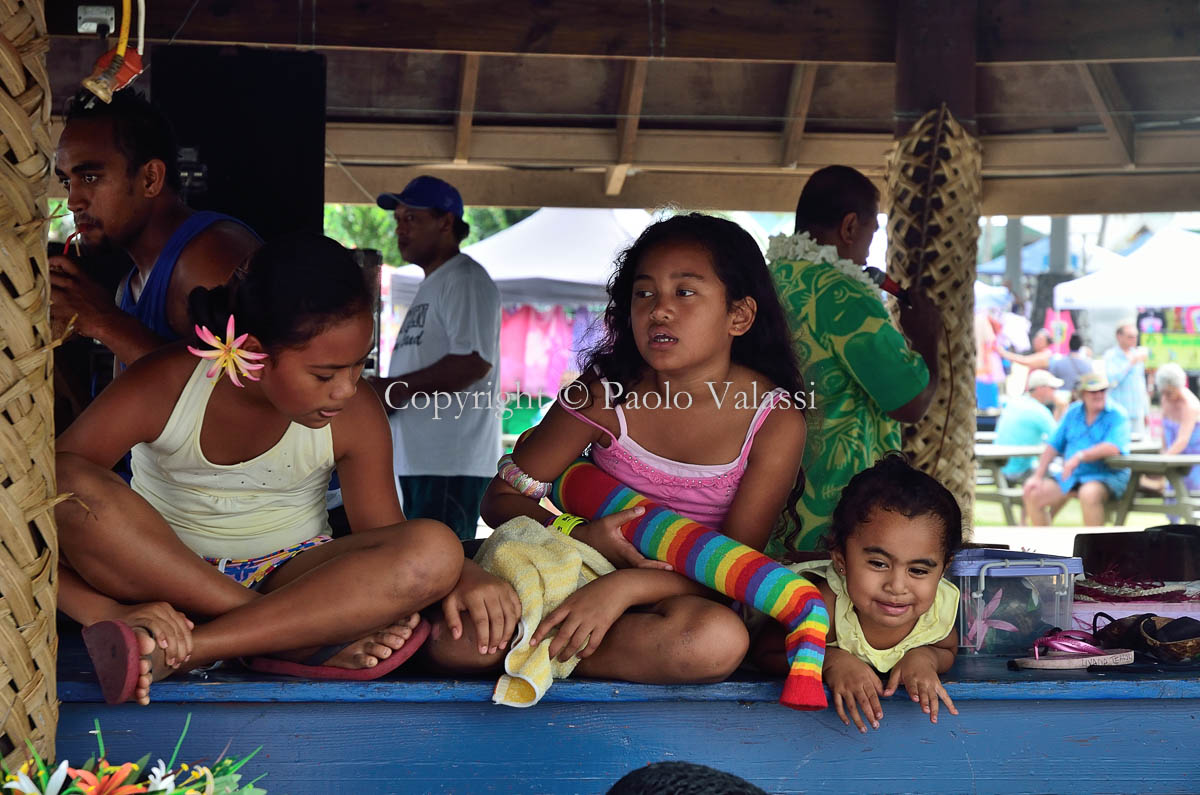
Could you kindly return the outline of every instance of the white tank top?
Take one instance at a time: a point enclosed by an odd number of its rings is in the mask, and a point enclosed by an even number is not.
[[[200,446],[200,434],[206,407],[216,381],[204,377],[210,362],[198,362],[158,439],[136,445],[131,453],[132,487],[160,513],[184,543],[198,555],[217,558],[246,559],[271,553],[330,531],[325,505],[325,495],[334,463],[331,427],[314,429],[292,422],[276,445],[250,461],[229,465],[213,464],[205,459]]]

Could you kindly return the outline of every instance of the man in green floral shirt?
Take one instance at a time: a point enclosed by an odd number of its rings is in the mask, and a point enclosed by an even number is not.
[[[877,288],[862,272],[872,237],[877,229],[879,192],[865,175],[847,166],[829,166],[814,173],[803,189],[796,211],[796,235],[773,237],[767,254],[779,294],[790,321],[798,362],[815,390],[815,409],[808,413],[808,436],[803,463],[806,486],[793,514],[790,505],[777,524],[765,552],[780,559],[790,551],[818,549],[840,494],[853,475],[873,465],[885,452],[901,448],[900,423],[914,423],[925,415],[938,384],[937,354],[941,323],[939,311],[922,290],[909,289],[913,306],[901,309],[900,324],[903,335],[892,325]]]

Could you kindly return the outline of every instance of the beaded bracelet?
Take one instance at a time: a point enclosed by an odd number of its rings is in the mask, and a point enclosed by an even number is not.
[[[564,513],[555,517],[549,526],[557,529],[566,536],[570,536],[573,530],[580,525],[586,523],[586,519],[576,515]]]
[[[498,476],[520,493],[535,500],[540,500],[548,494],[552,484],[540,481],[527,474],[514,463],[511,454],[506,454],[498,461]]]

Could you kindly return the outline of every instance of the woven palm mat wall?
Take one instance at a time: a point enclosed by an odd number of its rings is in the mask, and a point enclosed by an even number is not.
[[[904,449],[919,468],[942,481],[960,501],[967,529],[972,526],[974,499],[975,370],[974,291],[981,184],[981,148],[977,140],[965,131],[944,106],[925,114],[904,138],[899,139],[889,157],[887,184],[890,207],[888,215],[888,270],[893,279],[906,286],[931,277],[930,294],[941,311],[944,331],[939,350],[940,383],[933,402],[922,421],[904,428]]]
[[[44,757],[53,758],[57,714],[55,667],[57,646],[55,630],[57,544],[53,512],[56,491],[53,444],[52,360],[46,273],[46,195],[51,157],[49,81],[44,64],[48,41],[41,0],[0,0],[0,167],[0,755],[10,767],[28,758],[27,738]]]

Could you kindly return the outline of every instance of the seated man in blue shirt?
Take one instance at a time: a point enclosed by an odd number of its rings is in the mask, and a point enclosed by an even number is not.
[[[1089,373],[1080,377],[1077,384],[1082,400],[1071,405],[1040,458],[1035,472],[1025,481],[1023,498],[1027,517],[1032,526],[1046,526],[1073,494],[1079,497],[1085,526],[1099,526],[1104,524],[1104,506],[1107,499],[1120,497],[1129,484],[1129,469],[1112,469],[1103,460],[1109,456],[1128,454],[1130,441],[1129,420],[1123,408],[1107,399],[1108,383],[1103,375]],[[1059,455],[1064,456],[1061,475],[1048,478],[1046,474],[1050,464]]]
[[[1065,383],[1046,370],[1039,369],[1030,372],[1027,383],[1027,392],[1009,402],[1002,411],[996,426],[995,445],[1025,446],[1040,444],[1047,440],[1055,430],[1056,424],[1051,408],[1055,401],[1055,391]],[[1010,484],[1020,483],[1033,472],[1037,459],[1033,456],[1011,457],[1001,471]]]

